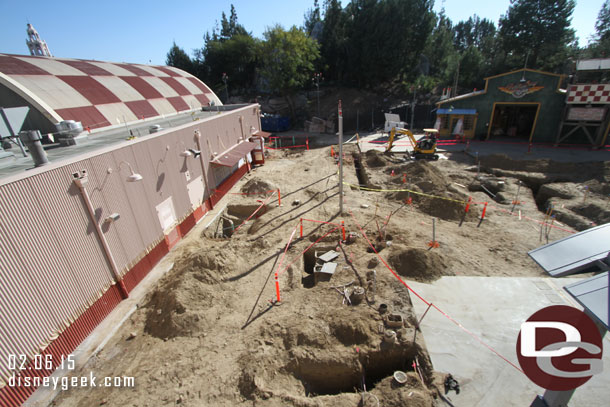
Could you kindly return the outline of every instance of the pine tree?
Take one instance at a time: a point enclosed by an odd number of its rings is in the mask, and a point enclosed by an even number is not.
[[[178,47],[174,41],[172,46],[167,54],[166,59],[166,65],[175,67],[183,70],[192,74],[195,74],[193,62],[190,58],[182,48]]]
[[[571,27],[571,18],[575,5],[574,0],[511,0],[511,4],[506,14],[500,18],[499,27],[499,39],[504,55],[500,56],[504,59],[504,69],[522,68],[527,57],[528,67],[552,71],[561,71],[569,55],[570,47],[575,41],[574,31]]]

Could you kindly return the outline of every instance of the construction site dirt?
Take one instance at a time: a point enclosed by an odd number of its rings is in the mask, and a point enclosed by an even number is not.
[[[402,154],[386,154],[376,151],[360,152],[354,143],[344,146],[344,214],[339,213],[337,158],[331,156],[330,148],[269,150],[265,165],[251,170],[216,207],[216,219],[209,213],[169,255],[174,264],[100,352],[72,375],[125,376],[135,377],[134,388],[83,388],[62,392],[53,403],[58,406],[397,406],[448,406],[453,392],[446,394],[444,385],[448,372],[436,372],[426,349],[426,339],[417,328],[422,315],[416,315],[412,303],[424,300],[408,289],[409,281],[429,282],[444,276],[544,276],[526,252],[541,245],[599,223],[609,222],[610,164],[605,162],[570,164],[548,161],[518,161],[500,154],[477,159],[464,152],[447,153],[437,161],[410,161]]]

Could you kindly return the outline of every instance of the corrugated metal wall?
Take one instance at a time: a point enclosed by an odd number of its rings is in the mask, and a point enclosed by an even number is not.
[[[90,331],[118,302],[111,269],[79,189],[73,182],[73,173],[86,170],[88,177],[87,189],[99,224],[122,276],[134,268],[151,266],[167,251],[155,249],[165,238],[156,209],[159,204],[171,198],[175,212],[177,225],[188,217],[193,217],[194,206],[186,185],[193,182],[203,182],[200,158],[179,156],[180,152],[190,148],[197,149],[194,131],[199,130],[207,180],[211,190],[217,185],[210,163],[212,152],[221,153],[237,143],[242,136],[248,137],[259,128],[258,105],[251,105],[186,125],[41,168],[0,181],[0,402],[8,403],[16,399],[6,395],[9,376],[8,355],[27,355],[30,359],[49,348],[53,341],[77,325]],[[125,181],[130,172],[127,163],[144,177],[142,181],[129,183]],[[112,223],[102,222],[112,213],[120,213],[120,219]],[[86,335],[70,334],[70,342],[75,346]],[[215,191],[205,191],[204,201]],[[85,316],[88,311],[96,315]],[[175,233],[182,234],[178,227]]]

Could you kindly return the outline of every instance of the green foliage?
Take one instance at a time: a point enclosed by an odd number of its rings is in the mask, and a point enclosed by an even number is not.
[[[601,58],[610,56],[610,0],[606,0],[600,10],[595,24],[596,32],[595,36],[587,48],[582,52],[581,57],[588,58]]]
[[[596,32],[596,36],[598,41],[604,41],[610,39],[610,0],[606,0],[599,11],[597,19],[595,24]]]
[[[318,0],[314,0],[313,8],[308,9],[304,16],[303,30],[310,36],[312,35],[314,28],[316,24],[322,21],[321,18],[320,9]]]
[[[346,27],[345,16],[342,10],[341,2],[337,0],[324,0],[324,12],[323,29],[320,42],[321,44],[321,55],[326,71],[325,76],[330,79],[340,79],[343,72],[343,63],[345,56],[345,40],[346,42],[345,31]]]
[[[373,87],[393,83],[408,87],[414,84],[426,93],[436,86],[453,86],[456,76],[463,91],[483,87],[485,77],[523,67],[527,58],[527,67],[562,73],[571,57],[595,57],[610,55],[610,0],[606,0],[599,13],[596,25],[597,35],[585,52],[578,50],[570,23],[575,4],[575,0],[512,0],[506,14],[501,17],[497,29],[494,22],[475,15],[454,25],[442,9],[438,15],[432,11],[433,0],[350,0],[343,6],[340,0],[313,0],[313,7],[306,12],[302,29],[292,27],[288,31],[277,25],[265,31],[263,40],[255,39],[238,21],[235,7],[231,5],[229,16],[223,13],[217,27],[204,35],[204,47],[196,51],[192,60],[174,43],[167,55],[167,63],[193,73],[219,91],[224,91],[223,74],[227,73],[229,88],[234,92],[252,90],[258,83],[265,89],[287,96],[310,83],[312,71],[322,72],[327,82],[347,86]]]
[[[576,3],[572,0],[511,0],[507,14],[502,16],[499,23],[499,39],[504,56],[501,67],[504,71],[523,67],[528,54],[528,67],[551,71],[561,71],[570,53],[570,45],[575,41],[574,30],[570,28],[571,17]]]
[[[343,12],[345,28],[345,47],[339,49],[344,53],[341,57],[344,67],[344,80],[363,86],[385,82],[416,75],[423,49],[434,26],[433,2],[429,0],[353,0]],[[323,58],[329,58],[323,51]]]
[[[174,41],[172,46],[167,54],[166,59],[166,65],[175,67],[183,70],[192,74],[195,72],[193,62],[183,49],[177,46]]]
[[[437,19],[436,25],[431,35],[424,51],[425,55],[429,59],[430,67],[429,74],[440,79],[440,81],[446,83],[453,83],[453,77],[457,67],[458,54],[454,46],[454,36],[453,25],[450,19],[446,17],[442,9]]]
[[[319,55],[319,46],[317,42],[309,37],[300,29],[294,26],[287,31],[277,24],[264,33],[264,40],[260,45],[260,53],[261,61],[260,74],[271,91],[284,95],[288,95],[305,85],[309,81],[314,70],[314,64]]]
[[[228,76],[228,85],[233,90],[243,91],[252,87],[255,81],[257,62],[258,40],[252,37],[242,25],[237,22],[237,16],[234,6],[232,4],[229,20],[223,11],[220,26],[220,30],[214,29],[211,34],[207,32],[204,37],[205,43],[204,47],[196,51],[196,56],[197,76],[218,90],[223,89],[225,85],[222,81],[223,73]]]

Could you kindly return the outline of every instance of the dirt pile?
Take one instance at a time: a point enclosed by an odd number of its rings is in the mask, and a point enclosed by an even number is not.
[[[371,168],[378,168],[383,167],[389,164],[387,157],[381,152],[374,150],[369,150],[364,153],[364,160],[367,166]]]
[[[247,399],[256,401],[262,399],[274,407],[277,400],[279,405],[316,406],[324,405],[353,406],[359,402],[364,383],[369,392],[385,406],[402,406],[406,400],[413,406],[433,406],[435,390],[432,366],[419,338],[413,343],[413,330],[408,331],[407,340],[390,343],[383,342],[378,326],[383,323],[380,314],[370,308],[360,307],[357,312],[353,307],[338,306],[331,314],[322,308],[303,313],[306,322],[294,318],[277,320],[275,324],[260,327],[260,348],[243,356],[240,364],[244,367],[239,383],[240,393]],[[400,385],[392,377],[395,370],[412,371],[411,364],[416,358],[428,389],[415,373],[410,373],[406,384]],[[327,300],[333,300],[332,294]]]
[[[276,185],[258,178],[251,178],[247,183],[242,186],[241,191],[242,193],[250,195],[267,196],[274,191],[278,189]]]
[[[394,246],[388,260],[390,264],[396,271],[400,275],[417,281],[428,282],[433,281],[445,275],[454,275],[449,270],[443,257],[435,251],[416,248],[407,248],[400,246]]]
[[[219,290],[213,286],[220,284],[229,274],[236,275],[246,271],[246,266],[244,262],[229,246],[221,247],[210,247],[209,240],[208,243],[198,243],[185,246],[175,262],[173,268],[162,280],[157,288],[150,296],[145,306],[147,308],[145,330],[148,334],[161,339],[166,339],[181,336],[190,336],[204,330],[211,322],[206,320],[206,311],[218,296]]]
[[[466,195],[454,187],[448,177],[436,167],[437,163],[431,163],[424,161],[415,161],[404,165],[391,167],[384,170],[390,177],[390,189],[406,189],[416,192],[412,193],[405,191],[387,193],[389,198],[403,202],[410,197],[417,208],[428,215],[446,220],[458,221],[465,217],[466,222],[477,219],[478,211],[474,206],[466,215],[465,210],[465,204],[468,199]]]

